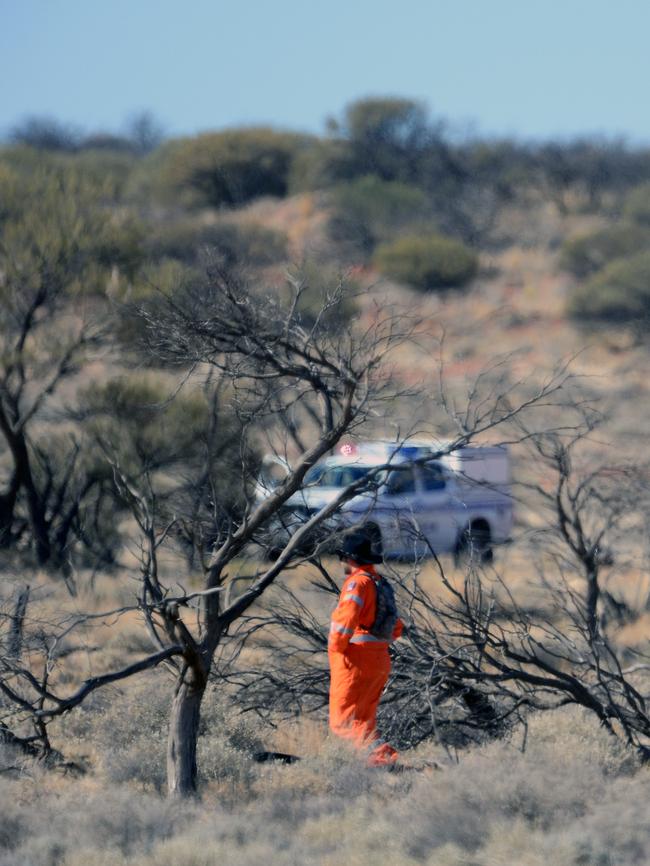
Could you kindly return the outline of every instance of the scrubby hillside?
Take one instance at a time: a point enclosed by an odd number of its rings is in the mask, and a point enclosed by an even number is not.
[[[324,138],[266,129],[231,130],[167,142],[57,137],[55,129],[25,128],[0,153],[0,818],[0,866],[23,864],[284,863],[572,864],[639,863],[650,858],[650,832],[642,805],[648,792],[650,591],[647,524],[650,355],[647,341],[650,157],[617,144],[456,141],[411,100],[363,100],[350,106]],[[289,544],[275,566],[266,555],[278,545],[258,511],[255,484],[265,452],[304,469],[343,440],[408,437],[508,443],[512,456],[516,520],[511,543],[495,551],[494,561],[448,556],[385,565],[396,585],[408,632],[394,650],[394,669],[379,723],[400,749],[405,773],[369,769],[327,736],[327,628],[340,567],[324,544],[306,558]],[[196,710],[196,774],[186,781],[198,800],[165,801],[169,721],[201,653],[209,659]],[[270,749],[302,755],[297,765],[256,764],[254,753]]]

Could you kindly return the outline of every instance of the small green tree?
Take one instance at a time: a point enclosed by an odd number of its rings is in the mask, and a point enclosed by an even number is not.
[[[97,189],[96,200],[97,204],[104,203],[120,203],[124,197],[133,173],[140,159],[130,151],[123,151],[108,149],[89,148],[81,151],[73,156],[66,157],[65,160],[71,168],[84,178],[85,182]]]
[[[1,163],[10,168],[20,177],[41,176],[46,172],[51,175],[57,173],[65,178],[69,188],[73,177],[78,188],[83,190],[84,201],[96,211],[103,206],[116,204],[122,201],[132,174],[141,160],[131,152],[109,149],[97,149],[91,148],[69,152],[40,150],[34,147],[21,145],[5,148],[0,154]]]
[[[10,140],[16,144],[25,145],[42,151],[63,152],[73,152],[79,147],[80,135],[78,131],[52,117],[42,116],[28,116],[12,129],[10,133]]]
[[[431,234],[423,236],[410,236],[401,238],[393,242],[380,245],[377,249],[374,259],[375,264],[381,272],[397,281],[406,283],[425,291],[463,287],[474,277],[478,268],[478,258],[472,251],[459,242],[439,235]]]
[[[375,97],[355,101],[345,108],[343,130],[351,144],[358,175],[375,174],[384,180],[399,180],[408,182],[416,179],[419,172],[419,158],[426,150],[430,142],[432,132],[425,106],[421,103],[410,99],[386,97]]]

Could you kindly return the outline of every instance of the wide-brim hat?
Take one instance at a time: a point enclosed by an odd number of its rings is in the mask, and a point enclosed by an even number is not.
[[[335,551],[342,559],[349,559],[361,564],[377,564],[382,562],[383,558],[373,547],[372,540],[368,533],[362,530],[356,530],[345,535],[341,540]]]

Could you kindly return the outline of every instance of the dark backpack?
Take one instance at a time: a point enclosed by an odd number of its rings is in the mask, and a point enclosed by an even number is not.
[[[392,587],[387,579],[380,575],[377,579],[373,579],[376,590],[376,614],[375,619],[372,625],[369,629],[370,634],[380,639],[391,641],[394,629],[398,619],[398,615],[394,592]]]

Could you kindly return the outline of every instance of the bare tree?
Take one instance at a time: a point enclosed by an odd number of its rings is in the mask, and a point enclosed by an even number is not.
[[[385,699],[380,706],[379,721],[382,731],[400,747],[409,747],[431,737],[447,747],[501,735],[526,719],[526,710],[551,710],[571,703],[592,711],[603,726],[645,755],[650,735],[650,716],[647,706],[647,682],[641,679],[650,668],[650,659],[640,656],[635,663],[624,667],[615,645],[603,635],[591,634],[584,599],[564,580],[546,584],[545,610],[522,608],[496,574],[472,568],[460,580],[447,574],[438,560],[443,590],[437,597],[425,589],[416,568],[406,577],[395,574],[408,625],[404,637],[392,647],[393,668]],[[262,670],[234,664],[227,676],[237,687],[236,699],[242,709],[272,720],[305,712],[319,713],[327,707],[327,625],[313,614],[298,597],[288,594],[265,613],[242,623],[242,639],[256,637],[256,648],[266,650],[268,661]]]
[[[467,574],[460,585],[443,575],[444,597],[440,600],[430,599],[416,584],[411,593],[414,606],[424,617],[416,634],[428,642],[434,664],[431,671],[436,692],[444,695],[449,682],[463,695],[468,688],[475,689],[489,709],[480,725],[484,729],[517,716],[525,708],[547,710],[571,703],[591,711],[612,734],[622,735],[626,742],[644,751],[650,731],[650,721],[642,686],[634,679],[644,665],[625,670],[614,645],[603,635],[591,631],[584,595],[577,593],[567,580],[545,581],[545,610],[528,610],[521,606],[499,578],[473,570]]]
[[[528,541],[533,548],[552,558],[554,568],[562,575],[579,574],[585,582],[584,614],[590,635],[596,640],[608,618],[618,620],[634,614],[622,598],[618,598],[606,588],[605,581],[615,567],[634,561],[634,548],[641,548],[646,527],[644,514],[648,499],[647,474],[639,463],[603,460],[596,445],[586,447],[603,423],[602,417],[585,411],[582,422],[571,435],[537,434],[528,438],[530,464],[536,467],[537,480],[522,480],[521,488],[534,496],[531,505],[536,514],[535,525],[529,529]]]
[[[595,428],[595,417],[586,415],[586,425],[563,437],[556,434],[526,435],[539,481],[525,486],[535,494],[536,527],[524,536],[531,558],[538,557],[537,583],[527,588],[525,605],[494,567],[477,568],[473,562],[462,574],[449,574],[441,561],[434,557],[441,588],[436,594],[426,589],[419,562],[406,571],[391,568],[407,623],[405,638],[393,645],[393,676],[380,711],[381,728],[396,744],[412,745],[432,735],[448,746],[501,734],[526,720],[527,710],[550,710],[571,703],[590,711],[605,728],[647,757],[650,719],[647,703],[649,656],[625,648],[623,652],[606,629],[606,614],[633,617],[644,613],[647,603],[635,610],[604,587],[605,575],[620,558],[630,559],[633,545],[642,543],[647,484],[636,468],[589,463],[581,472],[577,454]],[[327,705],[326,625],[294,595],[287,593],[269,609],[241,624],[242,635],[266,649],[270,661],[262,672],[235,665],[229,675],[238,686],[237,700],[243,708],[271,718],[300,711],[318,712]],[[326,573],[315,583],[326,592],[333,592],[331,578]]]
[[[272,296],[255,294],[218,266],[209,271],[209,281],[184,286],[143,310],[152,350],[168,364],[177,364],[189,389],[207,378],[228,385],[232,408],[241,423],[241,469],[238,484],[245,503],[240,512],[211,522],[210,531],[191,525],[190,515],[162,509],[150,476],[130,477],[116,463],[114,469],[123,502],[128,503],[139,527],[141,539],[141,574],[138,608],[143,612],[155,652],[124,668],[87,680],[72,695],[64,695],[48,683],[47,687],[23,669],[18,674],[33,692],[21,709],[32,708],[34,723],[42,725],[82,702],[93,690],[162,663],[174,673],[175,685],[170,715],[167,761],[169,794],[185,796],[196,791],[196,752],[201,704],[209,677],[214,673],[215,655],[233,628],[297,557],[301,558],[316,529],[331,518],[345,501],[376,484],[384,466],[342,489],[329,503],[294,526],[280,539],[277,559],[272,564],[253,558],[245,581],[237,582],[242,557],[264,540],[281,519],[286,502],[303,487],[308,470],[332,450],[344,434],[354,433],[387,411],[402,387],[388,375],[391,353],[412,338],[418,327],[411,317],[377,309],[367,325],[342,326],[337,311],[344,298],[343,286],[334,286],[317,315],[302,316],[301,305],[305,285],[295,280],[293,300],[287,307]],[[453,409],[457,432],[434,458],[467,444],[477,435],[506,425],[530,408],[553,400],[566,376],[562,370],[516,401],[514,386],[505,386],[503,375],[485,379],[487,390],[475,386],[463,411]],[[196,575],[166,579],[159,566],[159,549],[175,541],[180,527],[196,546],[203,569],[201,586],[189,592],[181,584],[196,584]],[[263,494],[253,489],[247,456],[253,443],[273,450],[286,469],[284,479]],[[220,513],[219,490],[209,486],[208,504],[216,516]]]
[[[13,592],[11,582],[5,579],[6,591],[0,599],[0,741],[17,749],[25,755],[37,758],[49,765],[67,765],[63,754],[52,746],[49,731],[52,720],[78,705],[98,689],[153,667],[182,652],[181,646],[172,645],[134,663],[87,680],[71,693],[64,695],[59,694],[61,677],[66,678],[66,662],[81,654],[88,655],[99,650],[96,629],[118,622],[121,616],[139,609],[138,603],[103,612],[90,614],[62,612],[53,612],[47,603],[48,590],[41,587],[31,588],[16,582]]]
[[[301,487],[307,471],[334,447],[342,435],[358,427],[380,404],[394,394],[392,383],[379,373],[388,353],[408,338],[413,324],[392,314],[380,315],[367,331],[332,332],[328,319],[343,299],[340,286],[326,299],[319,316],[305,328],[299,308],[303,286],[296,281],[294,300],[287,310],[271,297],[255,299],[246,288],[215,267],[210,284],[186,289],[176,298],[166,302],[149,318],[156,351],[185,365],[205,364],[233,382],[237,410],[245,417],[267,427],[274,424],[281,443],[293,432],[295,455],[282,482],[261,500],[251,497],[239,524],[223,529],[207,562],[195,639],[175,610],[165,609],[164,628],[170,634],[181,636],[185,650],[171,713],[168,756],[168,780],[170,792],[185,794],[195,789],[196,769],[196,743],[200,705],[216,650],[232,623],[244,614],[281,573],[300,546],[317,525],[334,513],[351,491],[343,491],[332,503],[312,516],[291,535],[274,564],[257,569],[243,593],[226,601],[227,568],[265,530],[270,520]],[[295,419],[302,414],[312,428],[305,448],[295,433]],[[153,580],[150,593],[162,592]]]
[[[175,520],[160,528],[152,490],[134,488],[126,477],[116,470],[116,478],[138,521],[144,541],[140,605],[159,651],[135,666],[86,683],[73,695],[64,699],[36,681],[30,683],[42,703],[34,715],[41,722],[69,710],[95,688],[178,656],[176,688],[170,716],[168,775],[170,793],[187,795],[196,788],[196,748],[200,708],[215,652],[232,622],[242,615],[275,580],[312,529],[329,516],[351,492],[347,490],[293,534],[275,563],[258,568],[244,592],[225,602],[230,566],[258,537],[273,516],[301,486],[306,472],[334,446],[343,434],[359,426],[393,391],[391,382],[379,371],[389,352],[408,338],[413,323],[390,314],[380,316],[367,331],[333,334],[327,318],[343,298],[339,288],[327,299],[319,316],[305,329],[299,309],[302,287],[297,283],[294,302],[287,310],[269,298],[255,298],[216,269],[209,284],[190,287],[145,313],[156,351],[190,369],[202,365],[233,382],[235,408],[248,423],[248,435],[259,435],[274,422],[291,433],[291,419],[302,413],[312,426],[307,446],[297,453],[284,480],[261,501],[250,496],[250,483],[243,460],[241,486],[250,498],[239,521],[219,525],[216,538],[202,539],[205,568],[203,588],[195,593],[171,593],[158,575],[158,549],[168,539]],[[190,603],[196,606],[196,625],[192,629],[186,621]]]

